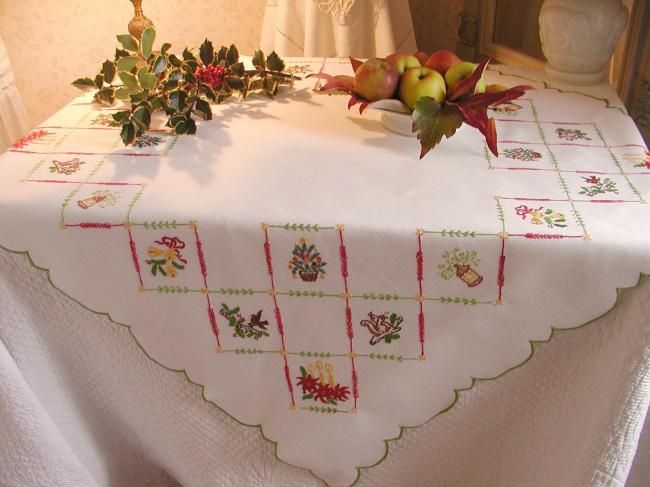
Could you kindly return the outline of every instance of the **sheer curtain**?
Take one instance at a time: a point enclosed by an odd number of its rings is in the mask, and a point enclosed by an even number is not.
[[[260,45],[265,52],[274,50],[281,56],[329,57],[340,56],[370,57],[387,55],[393,52],[415,52],[416,44],[408,0],[268,0],[265,12]]]
[[[0,36],[0,153],[5,150],[18,139],[27,132],[28,126],[25,111],[18,91],[15,82],[9,58],[4,44]]]

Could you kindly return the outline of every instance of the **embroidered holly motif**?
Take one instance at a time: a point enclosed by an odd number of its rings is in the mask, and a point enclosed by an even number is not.
[[[598,177],[593,175],[591,176],[582,178],[589,186],[581,186],[581,190],[579,194],[584,194],[590,197],[600,194],[613,193],[618,194],[618,188],[616,187],[616,183],[607,177],[602,180]]]
[[[70,175],[75,173],[80,170],[82,164],[85,164],[85,161],[82,161],[78,158],[74,158],[67,161],[62,161],[54,160],[49,168],[49,172],[66,175]]]
[[[541,154],[531,149],[523,148],[516,148],[512,149],[507,149],[503,151],[505,157],[510,158],[515,160],[526,161],[533,161],[542,157]]]
[[[45,130],[40,129],[31,132],[25,136],[19,139],[11,148],[14,149],[21,149],[33,143],[46,143],[52,138],[54,134],[49,132]]]
[[[115,121],[111,115],[107,114],[99,114],[89,123],[93,126],[114,127],[119,126],[119,123]]]
[[[500,114],[511,116],[518,116],[519,112],[522,108],[519,104],[508,102],[489,108],[492,110]]]
[[[262,319],[262,309],[256,313],[251,315],[247,321],[240,312],[240,307],[230,308],[226,303],[222,303],[220,313],[222,316],[228,320],[229,326],[233,328],[233,337],[248,338],[253,338],[258,341],[260,338],[269,336],[267,329],[269,322]]]
[[[105,208],[109,206],[114,206],[119,198],[121,198],[121,194],[119,193],[106,190],[92,192],[92,196],[78,201],[78,205],[83,209],[87,209],[93,206],[98,205],[99,208]]]
[[[650,152],[647,151],[643,154],[626,154],[622,157],[628,162],[633,164],[633,167],[637,167],[646,169],[650,170]]]
[[[462,251],[456,246],[452,252],[446,251],[442,254],[443,263],[438,265],[438,272],[441,277],[446,280],[450,280],[454,275],[462,281],[469,287],[475,287],[482,283],[483,277],[472,268],[472,264],[476,266],[480,266],[480,259],[477,251]]]
[[[557,128],[556,131],[557,136],[561,139],[564,139],[569,141],[582,140],[593,140],[588,137],[586,133],[578,129]]]
[[[323,261],[321,256],[314,244],[310,244],[306,238],[301,237],[298,244],[296,244],[293,250],[291,259],[288,266],[294,279],[298,275],[304,282],[312,282],[316,281],[318,277],[324,278],[326,272],[323,268],[328,264]]]
[[[333,366],[329,363],[323,363],[317,360],[314,364],[309,364],[306,370],[304,366],[300,366],[301,376],[297,378],[297,384],[302,390],[302,400],[312,400],[326,404],[336,405],[339,402],[343,402],[348,400],[350,392],[349,387],[336,384],[333,373]]]
[[[530,208],[525,205],[521,205],[515,208],[515,212],[525,220],[530,216],[530,223],[536,225],[546,224],[550,228],[559,227],[563,228],[567,226],[566,222],[566,218],[563,213],[555,212],[551,209],[542,207],[536,208]]]
[[[360,324],[368,329],[372,336],[369,343],[375,345],[383,340],[386,344],[390,344],[392,341],[400,338],[399,331],[401,331],[401,324],[403,321],[403,317],[398,315],[395,313],[385,311],[383,314],[377,315],[371,312],[368,313],[369,320],[361,320]]]
[[[163,141],[162,137],[147,135],[149,134],[145,134],[133,141],[133,146],[140,148],[150,147],[160,145]]]
[[[170,237],[166,236],[154,242],[162,247],[151,246],[147,248],[147,252],[151,259],[146,260],[146,264],[151,265],[151,272],[155,277],[159,272],[164,276],[173,278],[177,276],[178,271],[184,269],[187,262],[179,251],[185,248],[185,243],[177,237]]]

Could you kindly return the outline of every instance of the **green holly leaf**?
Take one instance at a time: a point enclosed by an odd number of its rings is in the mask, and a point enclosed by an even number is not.
[[[79,89],[87,91],[87,90],[95,88],[95,82],[91,79],[87,77],[83,77],[85,78],[80,78],[74,81],[73,81],[72,85],[78,88]]]
[[[116,61],[123,57],[129,56],[131,54],[127,51],[122,49],[116,48],[115,53],[115,61]]]
[[[130,114],[131,113],[127,110],[123,111],[119,111],[112,114],[113,119],[117,124],[122,125],[129,119]]]
[[[141,39],[141,51],[144,57],[147,58],[152,54],[153,44],[155,40],[156,36],[156,32],[155,32],[154,28],[150,27],[143,31]]]
[[[138,88],[138,82],[135,76],[132,74],[128,72],[124,71],[120,71],[118,74],[120,78],[124,84],[125,87],[130,88]]]
[[[203,64],[207,66],[212,64],[214,60],[215,53],[214,52],[214,47],[211,41],[206,38],[200,47],[200,57]]]
[[[138,50],[138,42],[134,37],[129,34],[125,34],[121,35],[116,35],[117,39],[124,48],[128,51],[137,52]]]
[[[153,73],[157,74],[157,75],[162,73],[166,70],[167,66],[167,62],[165,57],[163,56],[165,55],[158,55],[154,60],[152,64],[152,69]]]
[[[170,54],[169,57],[169,61],[171,65],[178,68],[178,67],[182,66],[183,62],[183,61],[173,54]]]
[[[130,99],[131,95],[138,93],[138,88],[132,86],[128,87],[125,86],[117,88],[117,89],[115,93],[116,98],[123,100],[127,100]]]
[[[266,64],[269,70],[276,71],[283,71],[285,68],[285,64],[281,58],[274,51],[266,58]]]
[[[138,79],[142,87],[149,90],[154,88],[157,80],[157,78],[155,75],[148,73],[147,67],[144,67],[139,70],[138,75]]]
[[[259,49],[257,50],[256,50],[253,56],[252,61],[253,65],[257,68],[264,69],[266,69],[266,63],[263,51]]]
[[[183,111],[186,105],[187,93],[181,90],[175,90],[169,94],[168,104],[170,108],[176,111]]]
[[[244,76],[245,74],[245,67],[243,63],[242,62],[238,62],[238,63],[233,64],[230,68],[233,74],[240,76]]]
[[[136,134],[135,127],[133,123],[130,122],[123,125],[121,131],[120,135],[122,140],[125,145],[129,145],[135,140]]]
[[[167,54],[168,50],[173,46],[169,43],[164,43],[161,47],[161,54],[163,55]]]
[[[100,73],[95,76],[94,83],[97,89],[101,89],[103,87],[104,83],[104,78],[102,74]]]
[[[114,103],[115,99],[115,89],[111,87],[104,87],[98,91],[95,95],[95,100],[104,105],[110,106]]]
[[[234,64],[238,62],[239,58],[239,54],[237,49],[235,45],[233,43],[228,49],[226,56],[226,59],[229,66]]]
[[[148,108],[144,106],[140,106],[134,111],[131,120],[141,129],[145,131],[149,129],[151,121],[151,114]]]
[[[110,84],[114,79],[116,72],[116,65],[112,61],[106,60],[102,66],[102,71],[105,82]]]
[[[137,63],[137,58],[134,56],[128,56],[122,57],[117,61],[117,71],[126,71],[130,72],[134,69]]]
[[[413,124],[413,132],[417,131],[417,137],[421,144],[421,148],[420,159],[424,157],[431,149],[441,142],[443,136],[450,137],[454,135],[457,129],[461,127],[463,120],[461,113],[454,107],[444,107],[434,99],[430,97],[424,97],[419,99],[414,108],[412,116]]]
[[[201,117],[205,120],[212,120],[212,113],[210,105],[206,100],[200,99],[196,101],[195,111],[199,113]]]

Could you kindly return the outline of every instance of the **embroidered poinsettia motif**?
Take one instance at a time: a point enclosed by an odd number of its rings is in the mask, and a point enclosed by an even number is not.
[[[360,324],[368,329],[368,330],[372,336],[369,343],[375,345],[383,340],[386,344],[390,344],[391,342],[400,338],[399,331],[401,331],[401,324],[403,321],[403,317],[391,312],[386,311],[381,314],[368,313],[368,319],[361,320]]]
[[[120,125],[118,122],[116,122],[112,116],[108,114],[99,114],[89,123],[93,126],[112,127],[116,127]]]
[[[582,178],[589,186],[582,186],[579,194],[584,194],[590,197],[600,194],[613,193],[618,194],[618,189],[614,181],[607,177],[603,179],[594,175]]]
[[[588,137],[586,133],[578,129],[557,128],[556,133],[559,138],[569,141],[582,140],[593,140]]]
[[[133,141],[133,146],[140,148],[150,147],[160,145],[163,141],[162,137],[147,135],[149,134],[145,134]]]
[[[504,150],[503,153],[505,157],[510,158],[515,160],[526,161],[532,161],[543,158],[541,154],[531,149],[518,147],[520,148],[508,149]]]
[[[448,280],[455,276],[462,281],[469,287],[476,287],[482,283],[483,278],[472,266],[480,266],[480,259],[477,252],[473,250],[467,250],[463,251],[459,248],[455,247],[452,252],[446,251],[442,253],[443,263],[438,265],[438,273],[443,279]]]
[[[350,393],[349,387],[336,384],[333,373],[333,366],[329,363],[325,363],[318,361],[313,364],[308,365],[307,370],[304,366],[300,366],[301,376],[297,377],[297,384],[302,390],[302,400],[312,400],[326,404],[336,405],[340,402],[344,402],[348,400]]]
[[[293,250],[291,259],[288,266],[294,278],[300,277],[304,282],[315,282],[319,277],[324,278],[326,273],[324,268],[327,264],[322,258],[319,252],[314,244],[310,244],[305,237],[301,237],[298,244],[296,244]]]
[[[13,149],[21,149],[33,143],[45,143],[55,135],[45,130],[40,129],[33,131],[21,138],[10,147]]]
[[[78,158],[74,158],[66,161],[60,161],[56,160],[52,161],[52,165],[49,167],[49,171],[52,173],[67,175],[73,174],[80,170],[81,165],[85,164],[85,161],[82,161]]]
[[[521,205],[515,208],[516,214],[522,217],[523,220],[527,220],[530,216],[530,223],[536,225],[546,224],[550,228],[559,227],[563,228],[567,226],[566,222],[566,218],[564,214],[559,212],[556,212],[552,209],[543,207],[535,208],[530,208],[525,205]]]
[[[147,248],[147,253],[151,258],[146,260],[146,264],[151,265],[151,273],[155,276],[159,273],[166,277],[175,278],[179,270],[183,270],[187,264],[187,260],[183,258],[180,250],[184,249],[186,244],[177,237],[170,237],[166,236],[159,240],[154,241],[161,247],[151,246]]]
[[[270,323],[266,320],[262,319],[262,309],[256,313],[252,314],[248,320],[244,318],[240,310],[240,307],[230,308],[226,303],[222,303],[219,314],[228,320],[229,326],[233,328],[233,337],[246,338],[251,338],[258,340],[263,337],[268,337],[270,333],[266,330]]]
[[[114,206],[117,202],[120,197],[121,199],[121,194],[117,192],[105,190],[100,190],[92,193],[90,197],[77,201],[78,205],[83,209],[87,209],[91,207],[96,205],[100,208],[105,208],[110,206]]]

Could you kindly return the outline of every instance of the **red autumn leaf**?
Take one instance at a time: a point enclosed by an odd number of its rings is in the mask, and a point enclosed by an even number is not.
[[[354,80],[351,76],[343,75],[339,75],[335,76],[320,72],[308,75],[307,77],[312,77],[328,81],[324,86],[320,87],[318,91],[325,92],[338,92],[351,93],[354,88]]]
[[[463,95],[467,93],[474,93],[475,88],[491,59],[487,58],[479,64],[470,77],[458,81],[448,89],[447,94],[447,101],[455,101]]]
[[[357,69],[363,64],[363,62],[359,60],[352,57],[349,57],[350,62],[352,66],[353,71],[356,73]]]

